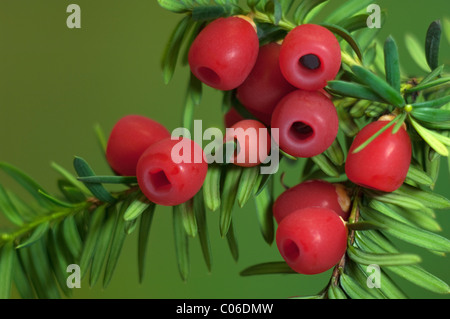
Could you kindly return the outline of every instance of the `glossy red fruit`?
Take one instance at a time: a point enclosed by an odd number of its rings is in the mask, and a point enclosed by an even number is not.
[[[399,188],[403,183],[406,177],[411,161],[412,148],[410,138],[404,127],[402,127],[394,134],[392,134],[393,126],[389,128],[371,142],[364,148],[355,154],[353,151],[370,137],[390,122],[386,121],[375,121],[365,126],[356,136],[349,150],[345,165],[345,171],[348,178],[354,183],[367,188],[375,189],[387,192],[391,192]]]
[[[287,94],[297,89],[285,80],[280,70],[279,61],[279,56],[281,45],[277,43],[270,43],[260,47],[258,57],[254,67],[244,83],[237,88],[237,98],[251,113],[265,124],[270,125],[272,113],[278,102]]]
[[[298,88],[306,90],[317,90],[326,86],[328,81],[335,78],[340,68],[341,62],[341,51],[339,43],[334,34],[324,27],[312,24],[303,24],[290,31],[283,41],[280,53],[280,69],[287,81]]]
[[[272,115],[271,128],[279,128],[279,143],[280,149],[293,156],[300,157],[310,157],[315,156],[323,152],[331,146],[337,136],[339,125],[338,116],[334,105],[331,100],[323,94],[319,92],[297,90],[290,93],[279,102]]]
[[[191,71],[197,78],[207,85],[220,90],[229,90],[234,89],[243,83],[251,71],[256,61],[259,47],[259,40],[254,26],[248,21],[239,17],[228,17],[214,20],[201,31],[193,42],[190,48],[188,58]]]
[[[341,218],[333,211],[327,208],[311,207],[298,210],[287,216],[281,222],[278,226],[276,233],[276,241],[279,252],[288,265],[295,271],[302,274],[317,274],[328,270],[337,264],[345,253],[347,245],[347,229]]]
[[[230,128],[231,127],[238,122],[244,119],[236,109],[232,107],[227,112],[224,117],[224,123],[226,128]]]
[[[237,149],[234,155],[231,159],[231,162],[238,166],[247,167],[256,166],[260,164],[266,159],[270,152],[271,146],[271,140],[269,132],[266,126],[262,123],[256,120],[251,119],[247,119],[238,122],[230,128],[227,128],[226,132],[225,141],[230,141],[235,140],[237,143]]]
[[[114,126],[111,132],[107,143],[106,154],[107,161],[111,167],[117,174],[125,176],[135,176],[137,163],[140,157],[148,147],[154,143],[170,136],[170,132],[161,124],[149,118],[138,115],[127,115],[120,119]]]
[[[350,199],[343,185],[341,184],[333,184],[326,181],[318,180],[308,180],[288,189],[282,193],[278,197],[275,201],[273,207],[273,214],[278,224],[288,215],[297,210],[310,207],[319,207],[331,209],[337,214],[345,220],[347,220],[350,212]]]
[[[138,184],[144,195],[151,201],[157,204],[167,206],[174,206],[185,202],[194,196],[200,189],[203,184],[207,172],[208,166],[204,159],[204,154],[202,148],[192,140],[185,138],[174,140],[167,138],[152,145],[144,152],[139,161],[137,167],[137,176]]]

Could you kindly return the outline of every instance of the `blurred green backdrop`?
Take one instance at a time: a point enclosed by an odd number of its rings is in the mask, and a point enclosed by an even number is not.
[[[49,167],[52,161],[71,169],[73,155],[83,156],[99,174],[111,174],[97,143],[93,129],[94,124],[99,123],[107,134],[119,117],[132,113],[146,115],[163,123],[170,129],[180,126],[182,105],[188,76],[188,68],[178,68],[170,85],[164,85],[160,68],[160,59],[169,35],[181,16],[162,10],[155,0],[101,0],[93,1],[81,0],[71,1],[33,0],[11,1],[1,0],[0,5],[0,160],[11,163],[23,169],[50,191],[56,191],[57,174]],[[212,243],[213,271],[209,274],[202,259],[198,240],[191,240],[191,273],[188,282],[182,282],[177,270],[173,241],[170,209],[158,207],[153,223],[147,259],[147,272],[143,284],[138,284],[135,233],[127,240],[114,277],[107,289],[102,289],[100,285],[90,288],[86,279],[74,293],[74,298],[281,298],[317,293],[329,280],[329,273],[315,276],[281,276],[239,277],[239,271],[252,264],[281,259],[274,244],[270,248],[263,240],[256,221],[253,203],[249,203],[246,208],[234,210],[236,233],[238,238],[240,257],[237,263],[233,261],[226,242],[219,237],[217,213],[210,213],[209,227]],[[430,22],[450,13],[449,0],[416,1],[400,0],[395,1],[379,0],[381,8],[387,10],[388,19],[381,32],[382,40],[391,33],[400,47],[402,67],[412,73],[422,74],[414,64],[406,51],[403,39],[405,33],[411,33],[423,40]],[[196,114],[196,118],[204,120],[203,127],[222,126],[220,110],[220,93],[205,88],[203,101]],[[450,265],[448,257],[439,257],[406,245],[405,251],[420,253],[425,259],[421,265],[450,284]],[[66,25],[66,8],[71,2],[81,6],[81,29],[69,29]],[[412,298],[449,298],[433,294],[400,280],[403,288]],[[450,197],[450,186],[446,163],[444,165],[436,191]],[[450,237],[450,212],[441,211],[437,217],[444,229],[442,235]],[[0,174],[0,183],[20,193],[19,188],[5,174]],[[449,62],[450,54],[449,46],[446,42],[441,49],[441,59]],[[343,2],[334,0],[328,11]],[[0,218],[0,229],[5,222]]]

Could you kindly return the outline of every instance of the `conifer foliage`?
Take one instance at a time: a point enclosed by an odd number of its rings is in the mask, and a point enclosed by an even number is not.
[[[402,252],[394,242],[400,240],[440,255],[450,252],[450,240],[438,234],[442,227],[436,220],[436,211],[450,208],[450,200],[434,192],[442,157],[448,157],[450,148],[450,73],[439,61],[440,42],[450,38],[450,22],[431,21],[422,46],[411,36],[404,38],[413,58],[428,74],[413,78],[401,68],[396,40],[392,37],[382,40],[377,37],[379,28],[369,28],[367,7],[373,1],[349,0],[320,22],[314,18],[331,2],[327,0],[235,0],[158,0],[162,10],[168,10],[180,16],[163,53],[161,65],[165,84],[171,80],[178,64],[192,68],[200,63],[200,53],[190,55],[189,50],[192,46],[201,51],[203,45],[194,41],[208,26],[231,17],[246,27],[245,34],[250,34],[253,42],[243,41],[245,62],[216,72],[215,64],[194,70],[187,84],[182,126],[192,129],[195,109],[200,103],[203,89],[223,90],[223,102],[218,107],[223,116],[232,109],[239,119],[261,120],[269,127],[280,120],[270,120],[269,110],[281,118],[275,105],[266,104],[262,115],[239,100],[238,88],[251,73],[250,64],[257,64],[257,49],[271,43],[295,42],[290,34],[300,26],[313,26],[314,37],[306,36],[302,45],[326,31],[325,39],[334,38],[341,49],[332,53],[304,54],[299,60],[302,78],[279,88],[279,93],[313,97],[330,107],[339,126],[332,139],[311,155],[301,156],[281,147],[279,160],[300,164],[302,181],[321,180],[339,184],[348,197],[345,225],[347,237],[346,251],[332,268],[331,278],[323,289],[303,298],[389,298],[396,299],[409,297],[390,276],[395,274],[423,288],[439,294],[450,294],[449,285],[419,265],[422,256]],[[90,286],[100,283],[106,288],[113,276],[124,243],[130,233],[137,232],[139,280],[143,279],[149,234],[157,204],[145,196],[136,176],[98,175],[85,158],[75,157],[72,171],[53,162],[52,166],[59,174],[59,194],[50,194],[21,169],[9,163],[0,163],[0,169],[10,176],[30,194],[34,201],[27,202],[0,184],[0,211],[15,227],[0,232],[0,298],[9,298],[13,284],[23,298],[57,298],[71,295],[71,289],[67,287],[67,265],[80,265],[82,279],[88,275]],[[261,174],[258,166],[211,163],[208,167],[200,190],[184,202],[173,206],[173,232],[179,272],[182,280],[189,280],[189,239],[198,238],[207,268],[211,270],[211,246],[208,231],[218,231],[227,242],[234,258],[238,259],[238,243],[233,231],[233,209],[243,208],[251,200],[256,203],[256,222],[260,225],[263,243],[274,244],[278,225],[273,216],[274,184],[280,181],[280,174]],[[401,133],[410,138],[401,153],[403,176],[396,176],[395,187],[377,187],[389,183],[389,178],[374,181],[378,176],[352,177],[356,174],[366,174],[368,170],[348,169],[346,158],[360,156],[357,166],[369,162],[378,169],[395,165],[397,159],[389,157],[389,163],[383,163],[381,156],[391,138]],[[241,271],[240,276],[296,273],[282,257],[272,262],[257,263]],[[308,140],[312,128],[298,120],[294,125],[293,142]],[[381,289],[368,289],[372,265],[377,265],[383,279]],[[299,87],[327,66],[327,59],[333,59],[331,69],[318,82]],[[378,122],[381,118],[384,125],[375,125],[372,133],[356,145],[352,144],[367,125]],[[218,211],[219,227],[213,230],[207,228],[208,211]],[[293,67],[284,65],[276,75],[289,81]],[[280,59],[293,59],[287,49],[281,48]],[[109,191],[109,184],[123,185],[123,191]],[[300,89],[309,92],[311,87],[320,93],[298,93]],[[106,152],[105,137],[97,130]],[[234,43],[227,38],[216,43]],[[235,30],[232,36],[245,36]],[[386,18],[381,11],[381,23]]]

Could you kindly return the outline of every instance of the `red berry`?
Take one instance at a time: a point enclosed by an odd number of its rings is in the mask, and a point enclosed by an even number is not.
[[[127,115],[120,119],[114,126],[109,137],[106,150],[106,157],[108,162],[111,167],[117,174],[125,176],[135,176],[137,163],[140,157],[147,148],[154,143],[165,138],[170,137],[170,132],[161,124],[147,117],[136,115]]]
[[[311,207],[296,211],[284,218],[278,226],[276,233],[276,241],[279,252],[288,265],[295,271],[302,274],[317,274],[328,270],[337,264],[345,253],[347,245],[347,229],[341,218],[333,211],[326,208]]]
[[[222,90],[229,90],[237,88],[247,77],[251,71],[256,61],[259,47],[259,40],[255,29],[250,22],[238,17],[228,17],[214,20],[201,31],[193,42],[190,48],[188,58],[192,73],[200,80],[211,87]]]
[[[251,113],[265,124],[270,126],[271,116],[273,111],[279,101],[287,94],[297,89],[287,82],[280,71],[279,60],[279,54],[281,45],[277,43],[270,43],[261,47],[255,65],[250,74],[241,86],[237,87],[237,98]]]
[[[335,107],[331,100],[327,98],[324,94],[318,92],[297,90],[288,94],[279,102],[272,115],[271,128],[279,128],[279,145],[281,149],[292,156],[301,157],[310,157],[315,156],[323,152],[331,146],[337,136],[339,125],[339,121]]]
[[[204,154],[202,148],[192,140],[185,138],[174,140],[167,138],[152,145],[147,149],[141,157],[137,166],[137,178],[139,187],[145,196],[151,201],[157,204],[167,206],[174,206],[185,202],[194,196],[200,189],[203,184],[207,172],[208,166],[204,159]]]
[[[226,133],[225,141],[230,141],[234,140],[237,141],[237,149],[231,160],[231,162],[238,166],[247,167],[256,166],[260,164],[266,159],[270,152],[271,144],[270,136],[265,125],[256,120],[247,119],[238,122],[230,128],[227,128]]]
[[[324,27],[312,24],[303,24],[290,31],[283,41],[280,53],[280,65],[281,71],[288,82],[300,89],[309,90],[317,90],[326,86],[328,81],[335,78],[340,68],[341,62],[341,52],[339,43],[334,34]]]
[[[238,122],[244,119],[236,109],[232,107],[227,112],[224,117],[224,123],[226,128],[229,128]]]
[[[331,209],[345,220],[348,220],[350,205],[350,199],[343,185],[339,184],[333,184],[326,181],[318,180],[308,180],[286,190],[275,200],[273,207],[273,214],[278,224],[288,215],[297,210],[309,207],[319,207]]]
[[[357,153],[353,153],[354,150],[379,130],[390,122],[382,120],[373,122],[365,126],[356,136],[349,150],[346,161],[345,170],[348,178],[354,183],[367,188],[375,189],[387,192],[391,192],[397,189],[403,184],[410,166],[412,151],[410,138],[405,129],[401,127],[396,134],[392,134],[393,126],[390,127],[373,140],[364,148]]]

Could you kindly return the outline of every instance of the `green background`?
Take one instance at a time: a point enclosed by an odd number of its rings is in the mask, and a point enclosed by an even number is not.
[[[167,40],[180,16],[161,9],[155,0],[107,0],[85,1],[24,0],[20,1],[0,0],[0,159],[20,167],[51,191],[56,191],[57,173],[49,166],[52,161],[70,169],[74,155],[86,158],[98,174],[110,174],[92,127],[98,122],[107,134],[120,117],[132,113],[146,115],[166,125],[170,130],[180,126],[182,105],[188,77],[188,68],[178,68],[170,84],[164,85],[160,65],[160,60]],[[253,203],[249,203],[244,209],[235,209],[234,215],[240,253],[237,264],[232,258],[225,240],[220,238],[218,228],[218,214],[209,212],[209,229],[212,242],[213,268],[211,274],[206,270],[197,239],[191,240],[191,273],[187,283],[181,280],[176,266],[170,209],[161,207],[157,209],[151,231],[145,281],[139,285],[137,275],[136,234],[132,234],[127,240],[115,274],[109,286],[105,290],[100,285],[90,288],[87,279],[74,293],[74,298],[284,298],[296,295],[314,294],[327,284],[329,273],[313,276],[276,275],[253,277],[240,277],[239,272],[249,265],[268,261],[281,260],[275,245],[269,246],[263,241],[256,220]],[[423,75],[414,64],[406,51],[403,39],[405,33],[411,33],[423,40],[430,22],[443,17],[450,12],[450,2],[446,0],[416,1],[377,1],[388,13],[388,20],[381,32],[383,39],[391,33],[398,43],[404,69]],[[203,127],[222,126],[222,117],[220,113],[220,94],[206,87],[203,100],[196,112],[196,118],[204,120]],[[449,283],[450,279],[449,257],[439,257],[405,244],[404,251],[420,253],[424,258],[422,265],[428,270]],[[71,2],[81,6],[81,29],[68,29],[66,25],[66,8]],[[402,286],[412,298],[449,298],[431,293],[400,280]],[[445,161],[436,191],[450,197],[450,186],[447,166]],[[442,235],[450,237],[450,212],[440,211],[436,217],[444,228]],[[0,173],[0,183],[16,191],[22,191],[5,175]],[[449,44],[442,45],[441,60],[450,58]],[[334,1],[335,6],[344,1]]]

